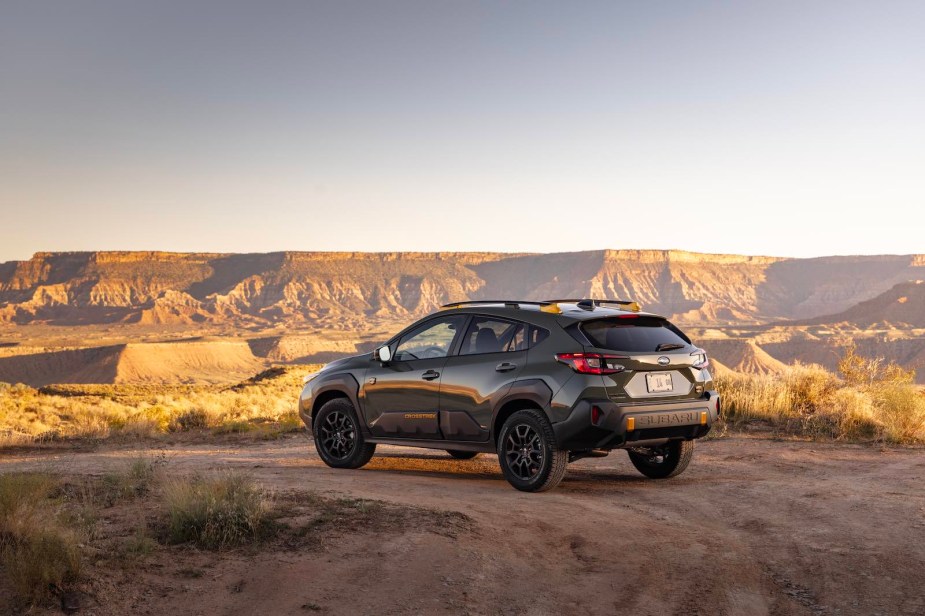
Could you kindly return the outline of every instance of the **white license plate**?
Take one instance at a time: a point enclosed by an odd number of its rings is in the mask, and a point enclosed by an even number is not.
[[[671,392],[673,388],[671,373],[648,373],[646,377],[647,388],[649,393],[656,393]]]

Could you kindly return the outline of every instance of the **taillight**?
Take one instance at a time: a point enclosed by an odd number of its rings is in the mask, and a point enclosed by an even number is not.
[[[692,366],[697,369],[701,369],[705,368],[709,366],[709,361],[708,357],[706,353],[703,349],[696,349],[691,355],[693,362]]]
[[[591,413],[591,420],[594,425],[598,425],[603,415],[603,411],[597,406],[592,406]]]
[[[623,359],[627,359],[625,357],[613,355],[605,355],[594,353],[560,353],[555,355],[556,360],[560,362],[568,365],[577,372],[584,374],[613,374],[625,371],[625,366],[613,362],[612,360]]]

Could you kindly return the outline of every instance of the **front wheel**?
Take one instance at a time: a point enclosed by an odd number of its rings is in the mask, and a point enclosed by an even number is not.
[[[364,466],[372,457],[375,451],[376,445],[364,441],[354,407],[349,400],[342,398],[327,401],[318,412],[313,429],[313,435],[316,448],[323,462],[334,468],[346,468],[355,469]]]
[[[449,455],[454,458],[460,460],[467,460],[475,458],[479,453],[474,451],[450,450],[446,450]]]
[[[629,458],[636,469],[648,478],[663,479],[677,476],[686,469],[692,458],[694,447],[694,440],[684,441],[673,441],[658,447],[642,447],[628,450]]]
[[[546,491],[558,485],[564,476],[568,462],[568,451],[559,449],[552,427],[545,415],[539,410],[527,409],[512,414],[504,424],[499,437],[497,447],[500,465],[505,477],[513,487],[521,491],[534,492]]]

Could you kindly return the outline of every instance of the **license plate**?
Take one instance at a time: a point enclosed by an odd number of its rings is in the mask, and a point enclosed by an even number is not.
[[[656,393],[671,392],[673,388],[671,373],[648,373],[646,377],[647,388],[649,393]]]

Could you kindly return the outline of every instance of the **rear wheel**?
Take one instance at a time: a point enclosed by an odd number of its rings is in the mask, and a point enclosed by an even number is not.
[[[694,440],[687,441],[673,441],[658,447],[642,447],[628,450],[629,457],[635,468],[648,478],[659,479],[671,478],[680,474],[686,469],[692,458],[694,447]]]
[[[344,398],[338,398],[325,403],[318,412],[313,425],[313,435],[316,448],[322,460],[329,466],[336,468],[360,468],[372,458],[376,447],[374,443],[366,443],[360,430],[356,413],[350,401]]]
[[[467,460],[475,458],[479,453],[474,451],[450,450],[446,450],[448,454],[452,457],[456,459],[463,460]]]
[[[500,465],[506,479],[518,490],[532,492],[546,491],[558,485],[564,476],[568,462],[568,452],[558,448],[551,424],[540,410],[527,409],[512,414],[504,424],[499,437],[497,446]]]

